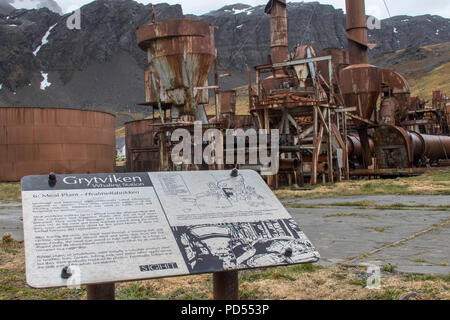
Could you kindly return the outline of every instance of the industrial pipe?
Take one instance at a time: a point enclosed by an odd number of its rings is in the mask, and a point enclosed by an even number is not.
[[[270,0],[266,6],[265,11],[266,14],[270,14],[271,18],[270,22],[271,36],[271,56],[273,64],[287,61],[289,59],[288,44],[287,19],[286,0]]]
[[[360,138],[356,136],[352,135],[348,135],[347,138],[347,148],[348,156],[350,157],[355,156],[357,159],[362,160],[363,156],[363,147]],[[370,137],[368,137],[370,152],[372,155],[374,152],[375,148],[373,139]]]
[[[450,137],[448,136],[432,135],[422,134],[414,132],[408,132],[410,137],[415,161],[419,160],[424,157],[432,161],[445,160],[450,159]]]
[[[368,49],[367,38],[368,38],[366,17],[365,12],[365,0],[346,0],[347,30],[350,63],[351,65],[360,64],[368,64]]]

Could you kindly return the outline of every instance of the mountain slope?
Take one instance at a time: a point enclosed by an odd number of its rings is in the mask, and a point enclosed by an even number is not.
[[[412,95],[417,95],[423,98],[431,99],[433,90],[441,90],[450,95],[450,42],[445,43],[420,47],[412,47],[402,50],[386,53],[371,60],[371,63],[380,67],[393,69],[405,76],[411,87]]]
[[[147,109],[134,105],[144,100],[144,87],[143,73],[146,66],[146,55],[136,45],[136,27],[150,21],[152,13],[151,5],[143,5],[130,0],[98,0],[81,7],[81,30],[70,30],[65,26],[69,14],[61,16],[45,8],[37,10],[15,10],[7,16],[0,14],[0,106],[36,106],[93,108],[116,112],[142,112]],[[263,13],[264,6],[252,7],[236,3],[201,16],[184,16],[190,18],[203,20],[217,25],[216,42],[222,66],[230,70],[234,75],[221,81],[224,88],[233,88],[247,83],[247,68],[266,63],[270,51],[269,16]],[[290,47],[312,42],[318,50],[327,47],[346,48],[345,16],[342,10],[316,3],[288,3],[289,39]],[[417,47],[446,42],[450,42],[450,20],[437,16],[410,17],[402,16],[383,20],[381,30],[370,31],[370,39],[379,45],[370,53],[375,59],[391,51],[396,51],[413,46]],[[180,5],[158,4],[156,8],[158,21],[184,17]]]

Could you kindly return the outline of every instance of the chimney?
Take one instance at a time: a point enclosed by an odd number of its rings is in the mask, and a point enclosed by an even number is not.
[[[270,0],[266,6],[265,11],[266,14],[270,14],[271,18],[270,26],[271,30],[271,51],[272,63],[277,63],[284,62],[289,60],[288,45],[287,23],[286,0]]]
[[[367,24],[365,12],[365,0],[346,0],[347,32],[349,50],[350,64],[368,64],[368,41]]]

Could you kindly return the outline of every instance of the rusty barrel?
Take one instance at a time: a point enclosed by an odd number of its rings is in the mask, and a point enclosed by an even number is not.
[[[53,108],[0,108],[0,181],[18,181],[25,175],[40,175],[52,172],[59,174],[82,173],[91,173],[100,172],[105,173],[114,172],[115,156],[115,115],[103,112],[69,109]]]

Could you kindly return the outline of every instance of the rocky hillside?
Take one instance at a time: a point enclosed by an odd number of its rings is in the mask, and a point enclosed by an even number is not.
[[[137,3],[131,0],[97,0],[81,8],[81,30],[69,30],[66,26],[67,15],[62,16],[45,8],[37,10],[14,10],[7,15],[0,12],[0,106],[52,106],[101,109],[111,111],[143,112],[143,108],[134,104],[144,100],[143,73],[146,63],[145,54],[136,46],[136,27],[151,20],[151,6]],[[227,88],[240,86],[247,81],[246,68],[265,63],[269,52],[269,17],[263,13],[264,6],[252,7],[236,3],[201,16],[185,16],[190,18],[203,20],[217,25],[216,42],[222,66],[230,70],[234,76],[224,80],[223,85]],[[374,59],[383,55],[410,47],[421,47],[450,41],[450,20],[437,16],[424,15],[415,17],[401,16],[383,20],[381,30],[370,31],[370,42],[379,44],[371,53]],[[288,3],[289,43],[291,47],[312,42],[317,49],[332,47],[346,48],[347,42],[345,32],[345,15],[331,6],[314,3]],[[180,5],[158,4],[156,8],[158,21],[184,17]]]
[[[432,91],[438,89],[450,95],[450,42],[445,43],[420,47],[411,47],[393,52],[389,52],[378,56],[371,59],[371,63],[381,67],[394,69],[404,75],[408,81],[411,87],[412,94],[421,96],[423,98],[431,99],[432,95]]]

